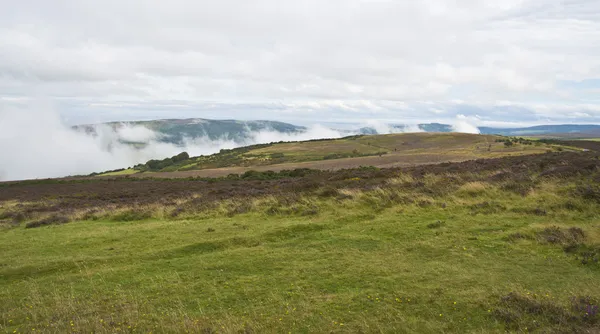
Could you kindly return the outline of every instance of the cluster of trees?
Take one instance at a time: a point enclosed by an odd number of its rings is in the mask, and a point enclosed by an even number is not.
[[[161,160],[157,160],[153,159],[148,161],[144,164],[140,164],[133,167],[138,170],[145,171],[158,171],[163,169],[185,161],[189,160],[190,156],[187,152],[183,152],[179,154],[172,157]]]
[[[496,142],[503,142],[506,147],[510,147],[517,144],[529,145],[533,145],[534,141],[522,138],[523,137],[507,137],[509,138],[505,138],[497,139]]]

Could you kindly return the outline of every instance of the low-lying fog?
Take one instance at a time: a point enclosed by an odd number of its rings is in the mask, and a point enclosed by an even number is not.
[[[159,141],[163,134],[155,132],[143,126],[135,126],[125,123],[117,129],[104,125],[96,125],[96,135],[87,134],[83,131],[77,131],[62,122],[57,113],[49,111],[26,111],[12,112],[0,110],[0,181],[81,175],[132,166],[153,159],[161,159],[186,151],[192,156],[205,155],[215,153],[224,148],[228,149],[253,144],[283,141],[296,141],[326,138],[337,138],[351,134],[316,124],[308,127],[306,131],[299,133],[283,133],[271,130],[251,132],[241,142],[222,139],[211,140],[207,137],[185,138],[182,146]],[[363,125],[376,129],[378,133],[411,132],[421,131],[416,125],[401,129],[377,122],[369,122]],[[478,128],[460,120],[453,125],[456,132],[478,133]],[[122,142],[143,142],[147,144],[141,149]]]

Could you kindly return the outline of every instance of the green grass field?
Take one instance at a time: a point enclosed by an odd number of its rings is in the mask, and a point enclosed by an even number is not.
[[[4,227],[0,233],[0,331],[10,333],[41,332],[272,333],[410,333],[481,333],[513,331],[520,332],[598,332],[600,320],[597,308],[600,295],[600,267],[596,261],[600,252],[600,204],[588,195],[578,195],[588,177],[546,178],[532,174],[535,183],[516,180],[491,181],[499,171],[453,173],[429,173],[419,176],[401,172],[386,177],[378,187],[363,190],[354,186],[362,177],[348,178],[342,187],[324,188],[289,200],[269,195],[219,201],[215,207],[173,215],[189,198],[170,204],[151,204],[135,208],[105,209],[87,217],[80,212],[71,212],[73,223],[38,228]],[[5,201],[0,213],[18,209],[16,201]]]
[[[115,172],[109,172],[96,175],[99,176],[116,176],[131,175],[139,172],[134,169],[130,168]]]

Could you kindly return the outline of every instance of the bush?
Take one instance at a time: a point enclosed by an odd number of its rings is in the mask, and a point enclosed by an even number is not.
[[[541,231],[537,233],[538,238],[542,241],[547,243],[554,244],[574,245],[581,243],[585,239],[585,235],[584,231],[580,228],[576,227],[572,227],[566,230],[560,228],[555,226],[552,226]]]
[[[44,226],[55,225],[59,225],[68,223],[70,220],[68,217],[59,215],[54,215],[47,218],[37,221],[31,222],[26,224],[25,228],[35,228]]]

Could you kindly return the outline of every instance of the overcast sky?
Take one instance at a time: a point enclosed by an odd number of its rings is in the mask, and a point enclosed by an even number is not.
[[[298,122],[353,121],[372,119],[394,122],[444,121],[460,117],[481,125],[551,123],[600,123],[600,1],[596,0],[405,0],[305,0],[217,1],[189,0],[93,0],[0,0],[0,108],[13,111],[26,110],[36,101],[57,111],[70,123],[87,123],[96,121],[189,117],[286,120]]]

